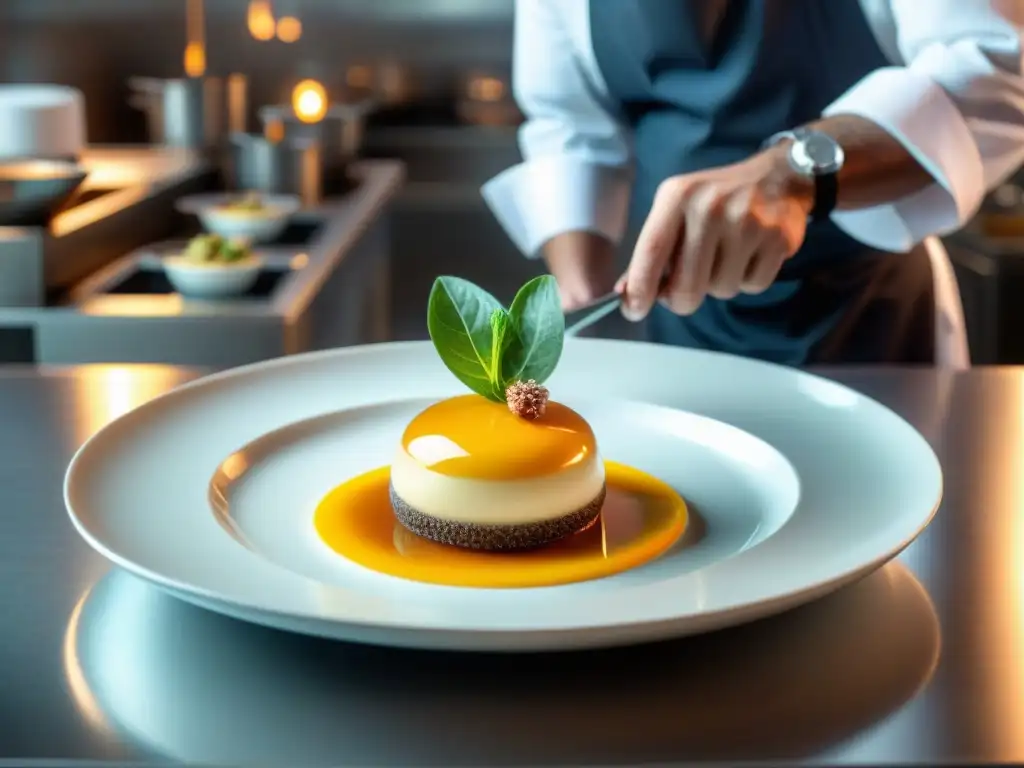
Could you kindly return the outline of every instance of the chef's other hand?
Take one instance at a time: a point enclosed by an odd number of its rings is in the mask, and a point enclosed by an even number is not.
[[[616,276],[614,265],[614,246],[606,239],[591,233],[573,231],[554,236],[544,247],[544,259],[552,275],[556,278],[562,303],[562,309],[567,312],[586,305],[611,292]]]
[[[646,316],[657,299],[678,315],[695,313],[708,294],[719,299],[731,299],[741,293],[755,294],[765,291],[775,279],[784,261],[797,252],[805,237],[807,218],[813,203],[813,182],[798,177],[789,167],[783,145],[768,150],[741,163],[712,170],[669,178],[659,186],[652,208],[639,237],[628,271],[615,287],[624,294],[623,311],[628,319],[639,320]]]

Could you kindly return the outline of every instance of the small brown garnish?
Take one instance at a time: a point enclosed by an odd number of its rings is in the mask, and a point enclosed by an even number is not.
[[[506,390],[506,400],[510,411],[521,418],[529,420],[536,420],[544,415],[549,397],[549,391],[534,380],[530,379],[524,382],[520,381],[509,386]]]

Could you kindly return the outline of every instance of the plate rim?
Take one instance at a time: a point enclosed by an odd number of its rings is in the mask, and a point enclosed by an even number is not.
[[[182,598],[203,606],[220,605],[231,609],[231,614],[257,623],[287,629],[289,622],[350,629],[356,632],[313,632],[317,634],[360,641],[353,635],[394,634],[414,637],[408,643],[389,639],[386,644],[413,647],[435,647],[498,650],[508,644],[508,650],[522,650],[526,637],[540,642],[540,647],[597,647],[618,642],[601,640],[611,628],[615,634],[639,634],[652,639],[689,634],[686,624],[701,624],[696,633],[746,621],[776,613],[830,592],[874,570],[898,556],[929,526],[941,505],[944,489],[942,468],[933,448],[913,425],[889,407],[844,384],[807,371],[758,360],[739,358],[744,364],[780,369],[800,380],[820,381],[865,401],[907,427],[914,434],[936,482],[935,495],[929,511],[902,540],[868,562],[862,562],[796,589],[740,604],[721,606],[692,615],[612,621],[592,627],[547,624],[537,628],[442,626],[412,623],[401,618],[377,617],[374,621],[337,619],[297,609],[290,610],[258,605],[165,575],[114,552],[91,533],[73,509],[73,487],[84,458],[118,423],[136,413],[166,405],[169,400],[185,397],[194,389],[215,386],[262,371],[383,352],[425,348],[430,341],[403,341],[362,345],[330,350],[320,350],[248,364],[199,377],[168,390],[102,426],[75,451],[64,476],[63,492],[66,509],[75,529],[96,552],[115,565]],[[642,346],[665,350],[664,345],[604,339],[571,339],[566,344],[609,349]],[[686,349],[684,353],[692,357],[708,356],[733,360],[737,357],[719,352]],[[599,629],[591,642],[565,641],[567,637],[583,634],[589,629]],[[678,410],[686,410],[643,398],[633,398],[634,403]],[[488,642],[453,643],[454,637],[489,638]],[[410,400],[408,396],[377,399],[375,405]],[[685,411],[701,417],[745,429],[697,411]],[[506,643],[495,646],[496,638],[509,638]],[[550,645],[542,639],[554,636]]]

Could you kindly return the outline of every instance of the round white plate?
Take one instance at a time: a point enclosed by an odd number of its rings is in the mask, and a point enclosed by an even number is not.
[[[291,357],[229,371],[180,388],[118,419],[89,440],[71,462],[64,494],[75,526],[91,545],[110,560],[192,602],[246,620],[299,632],[398,646],[512,651],[613,645],[700,632],[768,615],[825,594],[890,560],[928,524],[941,497],[941,471],[932,450],[911,426],[879,404],[835,383],[799,371],[724,355],[628,342],[573,339],[549,385],[555,398],[580,410],[593,424],[604,457],[631,464],[672,484],[692,505],[699,519],[682,544],[652,564],[610,578],[559,587],[515,590],[458,589],[404,581],[365,570],[329,553],[312,533],[313,506],[327,490],[358,472],[388,463],[406,421],[428,401],[463,392],[426,342],[378,345]]]

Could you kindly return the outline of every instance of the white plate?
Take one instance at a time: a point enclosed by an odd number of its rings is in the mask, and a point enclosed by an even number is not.
[[[426,400],[462,392],[428,343],[387,344],[291,357],[229,371],[180,388],[118,419],[87,442],[72,461],[65,483],[65,499],[77,529],[102,555],[192,602],[236,617],[288,630],[388,645],[459,649],[526,650],[613,645],[700,632],[761,617],[823,595],[881,565],[905,547],[930,521],[941,495],[941,472],[934,454],[913,427],[879,404],[837,384],[794,370],[717,354],[627,342],[571,340],[550,386],[554,397],[578,408],[593,422],[604,457],[635,465],[670,482],[692,503],[707,529],[703,537],[642,568],[598,581],[540,589],[506,590],[457,589],[408,582],[366,571],[323,552],[310,529],[313,506],[323,492],[358,471],[387,463],[405,420]],[[207,499],[211,480],[226,458],[260,438],[253,466],[236,469],[227,504],[237,535],[220,523]]]

